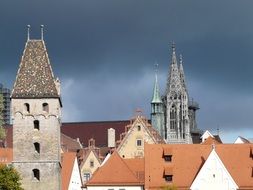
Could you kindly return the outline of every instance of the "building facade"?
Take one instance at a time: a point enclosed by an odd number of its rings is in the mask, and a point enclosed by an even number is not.
[[[61,119],[61,112],[60,85],[59,80],[55,80],[52,70],[43,38],[38,40],[32,40],[28,37],[22,58],[20,63],[11,97],[11,101],[13,118],[13,165],[21,175],[22,181],[22,185],[25,190],[61,190],[61,167],[60,163],[61,159],[60,133]]]
[[[151,118],[152,126],[156,128],[159,132],[162,137],[169,143],[185,143],[189,144],[199,140],[200,132],[197,127],[196,118],[196,112],[199,108],[198,104],[189,98],[188,92],[186,84],[183,66],[182,56],[180,56],[180,60],[179,65],[176,56],[175,46],[173,43],[172,50],[172,56],[169,73],[168,77],[167,82],[166,94],[161,98],[158,85],[157,74],[156,76],[153,94],[153,98],[151,104]]]
[[[3,86],[4,85],[0,83],[0,94],[4,95],[3,96],[3,105],[4,103],[3,115],[4,123],[6,124],[10,124],[10,89],[7,88]]]

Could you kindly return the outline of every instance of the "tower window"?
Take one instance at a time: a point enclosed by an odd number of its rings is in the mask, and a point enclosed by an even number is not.
[[[38,120],[34,120],[34,129],[39,130],[40,129],[39,122]]]
[[[37,142],[35,142],[34,145],[35,152],[40,153],[40,144]]]
[[[48,103],[43,103],[42,106],[43,107],[43,111],[48,112],[49,112],[49,107]]]
[[[33,169],[33,178],[34,180],[38,180],[39,182],[40,178],[40,171],[37,169]]]
[[[30,113],[30,105],[27,103],[25,103],[24,106],[24,108],[26,112]]]

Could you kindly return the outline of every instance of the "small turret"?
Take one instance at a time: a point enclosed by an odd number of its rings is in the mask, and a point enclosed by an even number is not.
[[[153,93],[153,97],[151,103],[151,122],[153,127],[158,131],[161,136],[161,137],[165,138],[164,129],[164,116],[163,103],[160,95],[159,84],[158,85],[157,69],[155,75],[155,80]],[[157,63],[156,66],[157,67],[158,67]]]

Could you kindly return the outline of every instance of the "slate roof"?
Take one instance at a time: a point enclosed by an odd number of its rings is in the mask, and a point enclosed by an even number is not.
[[[59,97],[55,82],[54,77],[48,56],[45,44],[43,40],[28,40],[25,47],[21,60],[15,82],[11,97],[14,98],[46,98]]]

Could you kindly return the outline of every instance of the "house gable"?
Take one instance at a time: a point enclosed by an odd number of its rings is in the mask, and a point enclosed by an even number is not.
[[[133,123],[134,124],[129,125],[129,129],[126,133],[120,144],[117,149],[117,150],[119,154],[122,158],[127,158],[144,157],[144,142],[150,144],[155,144],[156,142],[155,138],[152,134],[147,128],[152,126],[151,125],[147,123],[145,123],[141,117],[137,115],[137,117]]]
[[[80,167],[81,169],[81,173],[84,184],[85,183],[90,179],[92,175],[101,164],[99,159],[95,152],[92,150],[90,150],[86,156],[83,162]]]
[[[214,149],[213,149],[209,156],[197,175],[192,184],[190,188],[192,190],[214,190],[212,189],[221,190],[234,190],[238,189],[238,187],[234,180],[226,168]]]
[[[77,190],[81,190],[82,184],[82,183],[79,167],[77,162],[77,158],[75,157],[74,165],[73,166],[71,176],[69,185],[68,190],[76,189]]]

